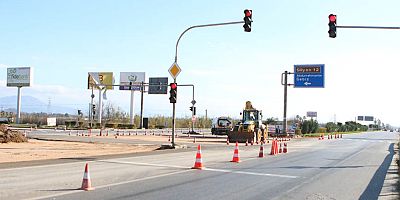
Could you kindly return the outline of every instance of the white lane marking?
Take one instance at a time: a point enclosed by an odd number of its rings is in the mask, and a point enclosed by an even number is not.
[[[295,179],[293,178],[298,178],[297,176],[283,175],[276,174],[260,173],[252,172],[238,171],[228,170],[220,169],[204,168],[203,170],[209,171],[222,172],[227,173],[244,174],[248,175],[265,176],[279,177],[284,178],[290,178]]]
[[[120,185],[125,184],[136,182],[143,181],[151,179],[159,178],[161,177],[173,175],[187,172],[192,171],[189,169],[184,171],[180,171],[164,174],[158,175],[132,180],[121,182],[109,184],[101,186],[96,186],[95,189],[99,189],[103,188],[116,186]],[[49,198],[66,195],[72,194],[80,192],[85,192],[87,191],[77,189],[77,190],[60,193],[45,196],[37,197],[29,199],[27,200],[36,200],[40,199]]]
[[[253,172],[239,171],[220,169],[216,169],[204,167],[203,170],[208,171],[222,172],[226,173],[245,174],[249,175],[266,176],[278,177],[285,178],[298,178],[297,176],[283,175],[277,174],[259,173]],[[130,162],[111,161],[108,161],[108,162],[125,164],[142,165],[147,166],[164,167],[175,168],[184,169],[188,169],[188,167],[182,166],[171,165],[157,164],[148,163]]]
[[[184,169],[188,169],[188,167],[173,165],[156,164],[149,163],[135,162],[124,161],[108,160],[98,160],[93,162],[103,162],[110,163],[123,164],[140,165],[146,166],[163,167],[175,168]]]
[[[136,162],[132,162],[110,161],[106,161],[108,162],[126,164],[141,165],[159,167],[165,167],[182,169],[186,169],[186,170],[168,173],[166,174],[157,175],[149,177],[146,177],[138,179],[114,183],[101,186],[96,186],[95,188],[99,189],[103,188],[116,186],[131,183],[148,180],[167,176],[183,173],[185,173],[193,170],[187,167],[183,166],[170,165],[156,164],[146,163]],[[252,172],[238,171],[219,169],[207,168],[203,168],[204,171],[222,172],[225,173],[242,174],[260,176],[268,176],[286,178],[298,178],[297,176],[283,175],[276,174],[258,173]],[[86,191],[80,190],[73,190],[75,191],[71,191],[54,194],[45,196],[37,197],[29,199],[30,200],[35,200],[47,198],[51,198],[59,196],[67,195]]]

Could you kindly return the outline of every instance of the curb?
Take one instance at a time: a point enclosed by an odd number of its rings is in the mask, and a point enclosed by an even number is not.
[[[397,146],[395,149],[393,158],[391,163],[386,174],[384,182],[380,193],[378,197],[379,200],[392,200],[396,199],[396,200],[400,199],[400,195],[398,189],[399,185],[400,178],[399,180],[398,167],[396,162],[399,158],[399,147],[395,144]]]

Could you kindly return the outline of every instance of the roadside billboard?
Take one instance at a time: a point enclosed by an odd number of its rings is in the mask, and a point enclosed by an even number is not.
[[[312,111],[308,111],[307,113],[307,117],[317,117],[317,112]]]
[[[47,118],[47,126],[56,126],[56,118],[54,117],[50,118]]]
[[[94,88],[95,89],[101,89],[105,86],[107,90],[112,90],[113,88],[113,72],[89,72],[88,75],[88,87],[86,88],[90,89]]]
[[[140,84],[143,82],[145,82],[145,72],[120,72],[120,84],[119,89],[122,90],[129,90],[140,91]]]
[[[7,68],[7,87],[27,87],[31,86],[33,74],[30,67],[19,67],[17,68]]]

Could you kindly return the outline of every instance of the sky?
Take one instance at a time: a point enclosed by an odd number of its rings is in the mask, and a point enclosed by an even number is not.
[[[399,30],[338,29],[336,38],[328,38],[328,14],[337,14],[337,25],[378,26],[398,26],[400,21],[400,1],[396,0],[349,0],[327,1],[316,0],[278,1],[264,0],[242,1],[222,0],[218,1],[206,0],[201,1],[155,0],[144,1],[126,0],[109,1],[101,0],[70,0],[66,1],[34,0],[15,1],[11,0],[0,0],[0,97],[17,95],[17,87],[6,87],[8,67],[32,67],[34,75],[32,86],[22,88],[22,95],[30,95],[47,103],[50,98],[52,105],[65,106],[86,110],[90,101],[91,91],[87,89],[87,72],[113,72],[117,84],[120,72],[145,72],[147,77],[168,77],[173,82],[168,70],[174,61],[176,41],[181,33],[190,26],[205,24],[242,21],[244,16],[243,9],[253,9],[252,32],[244,32],[242,24],[192,29],[184,34],[179,44],[178,55],[178,64],[182,70],[177,79],[178,84],[194,84],[197,115],[201,117],[207,113],[208,117],[227,116],[239,118],[246,101],[251,101],[254,107],[263,111],[264,118],[274,117],[283,120],[283,88],[280,75],[285,71],[293,72],[295,64],[325,64],[325,88],[288,88],[288,118],[298,115],[304,116],[308,110],[318,112],[318,121],[323,122],[337,121],[342,122],[353,120],[360,115],[373,116],[385,123],[396,126],[400,125],[398,115],[400,108],[398,103],[400,34]],[[154,95],[144,94],[144,116],[172,116],[172,106],[168,99],[169,95]],[[178,87],[177,116],[191,116],[192,87]],[[107,90],[107,101],[129,112],[130,91]],[[135,113],[140,113],[140,93],[134,92]],[[289,83],[293,82],[293,75],[289,75]]]

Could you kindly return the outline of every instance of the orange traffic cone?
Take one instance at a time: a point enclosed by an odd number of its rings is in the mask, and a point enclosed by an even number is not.
[[[273,139],[272,142],[272,143],[270,155],[274,155],[274,147],[275,143]]]
[[[93,190],[96,188],[92,187],[91,188],[91,184],[90,177],[88,169],[88,163],[86,163],[85,168],[85,170],[82,183],[81,189],[83,190],[90,191],[88,190]]]
[[[264,157],[264,153],[263,144],[262,142],[260,146],[259,156],[260,158]]]
[[[282,153],[282,143],[280,143],[279,148],[279,153]]]
[[[287,153],[287,143],[284,143],[283,152],[283,153]]]
[[[240,162],[239,157],[238,144],[236,141],[236,144],[234,152],[233,158],[231,162],[236,162],[236,163]]]
[[[201,147],[199,144],[197,150],[196,158],[195,162],[194,167],[191,168],[193,169],[203,169],[202,159],[201,154]]]
[[[275,144],[276,142],[275,146],[275,150],[274,148],[275,154],[276,156],[278,153],[278,142],[276,139]]]

